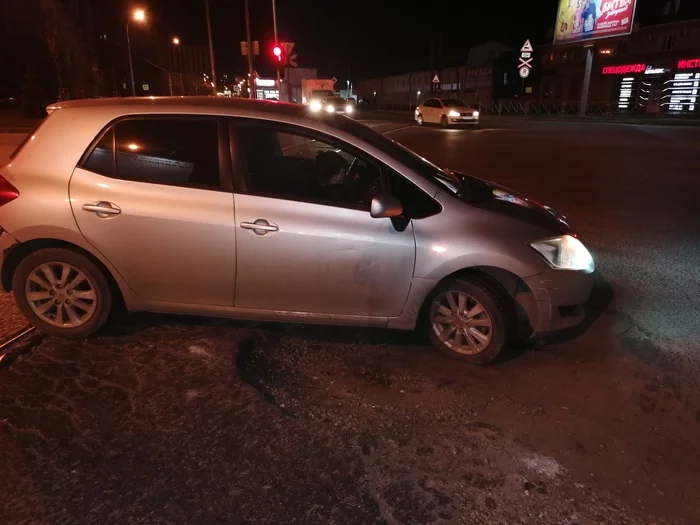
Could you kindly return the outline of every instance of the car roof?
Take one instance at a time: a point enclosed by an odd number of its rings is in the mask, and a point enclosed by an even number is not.
[[[205,96],[155,97],[108,98],[101,98],[61,101],[51,104],[46,108],[48,113],[58,110],[78,108],[115,109],[122,108],[126,111],[138,110],[146,112],[150,109],[157,111],[164,108],[195,111],[199,109],[236,110],[250,111],[294,117],[303,117],[308,110],[305,106],[283,102],[266,100],[256,100],[236,98]]]

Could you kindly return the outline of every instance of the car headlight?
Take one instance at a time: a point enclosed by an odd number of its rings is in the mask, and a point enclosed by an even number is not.
[[[311,111],[316,112],[320,111],[322,109],[322,105],[319,101],[315,100],[312,100],[310,103],[310,107]]]
[[[332,105],[327,105],[326,110],[330,113],[334,112],[335,110],[334,106]]]
[[[480,113],[478,111],[474,111],[473,114],[474,117],[479,117]]]
[[[448,114],[451,117],[459,117],[460,115],[460,113],[454,110],[450,110]]]
[[[352,105],[348,104],[345,109],[346,113],[352,113],[354,108],[353,107]]]
[[[590,273],[595,270],[595,263],[590,253],[580,240],[570,235],[564,235],[562,236],[543,240],[532,243],[531,247],[535,249],[554,269],[578,270]]]

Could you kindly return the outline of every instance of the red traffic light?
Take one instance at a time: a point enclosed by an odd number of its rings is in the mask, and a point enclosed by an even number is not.
[[[273,53],[278,60],[279,61],[281,60],[282,50],[280,46],[274,46],[273,51]]]

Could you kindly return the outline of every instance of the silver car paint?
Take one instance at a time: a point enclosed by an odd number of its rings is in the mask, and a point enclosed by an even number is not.
[[[402,231],[396,231],[390,219],[372,219],[367,211],[248,195],[236,194],[235,199],[238,223],[263,219],[278,227],[278,231],[257,234],[250,230],[239,230],[237,237],[237,279],[235,299],[235,307],[318,313],[389,317],[401,314],[407,298],[414,268],[415,242],[412,225]]]
[[[142,183],[105,177],[76,167],[70,182],[70,200],[78,227],[88,242],[118,269],[125,281],[145,300],[217,306],[233,306],[233,299],[236,258],[235,237],[236,233],[232,193]],[[101,219],[96,213],[84,210],[82,206],[100,201],[109,202],[120,208],[121,214]]]
[[[582,303],[590,293],[593,276],[575,272],[554,271],[526,243],[552,234],[544,228],[475,208],[449,195],[440,185],[419,175],[368,143],[336,126],[338,115],[308,115],[306,108],[272,103],[255,103],[207,98],[147,98],[67,102],[60,105],[39,129],[12,164],[3,168],[3,175],[20,189],[21,197],[0,209],[0,224],[21,243],[36,239],[56,239],[75,244],[100,260],[115,279],[129,309],[275,320],[303,320],[309,322],[374,325],[413,329],[422,304],[437,282],[455,272],[469,268],[502,269],[530,285],[527,313],[535,330],[544,331],[555,307]],[[443,204],[442,214],[414,221],[403,234],[390,233],[388,219],[353,218],[344,231],[328,217],[342,217],[345,210],[334,208],[321,223],[305,219],[300,212],[312,210],[307,205],[286,202],[284,207],[256,209],[253,196],[236,195],[236,218],[225,202],[232,195],[219,192],[215,198],[200,197],[199,203],[209,208],[194,218],[183,205],[186,193],[199,191],[158,186],[158,194],[140,193],[123,181],[108,179],[107,187],[100,188],[97,175],[74,168],[94,137],[116,117],[145,114],[176,114],[234,116],[284,122],[326,133],[357,147],[400,173]],[[81,216],[80,204],[101,201],[115,201],[127,213],[107,220]],[[258,218],[279,222],[280,231],[262,236],[239,228],[240,222]],[[268,247],[274,243],[286,250],[303,246],[305,253],[294,252],[293,265],[285,265],[286,255]],[[337,276],[329,273],[343,252],[351,256]],[[364,223],[379,236],[373,242],[358,231]],[[259,271],[272,260],[281,276]],[[232,259],[231,244],[238,237],[237,262]],[[75,170],[70,196],[76,218],[69,203],[68,181]],[[257,262],[253,250],[256,245],[266,255]],[[354,299],[345,307],[340,290]],[[339,286],[337,299],[327,290],[328,286]],[[307,290],[315,290],[315,297],[303,298]],[[329,241],[329,235],[341,234],[340,240]],[[180,288],[184,278],[195,279]],[[235,277],[237,293],[230,292]],[[257,291],[247,280],[256,282]],[[301,279],[312,279],[302,286]],[[109,247],[110,237],[117,240]]]

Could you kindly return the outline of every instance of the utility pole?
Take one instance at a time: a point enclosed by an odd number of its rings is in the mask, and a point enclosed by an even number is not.
[[[209,45],[209,51],[213,84],[213,93],[215,97],[217,94],[217,78],[215,66],[215,59],[214,55],[212,34],[211,27],[211,23],[209,7],[209,0],[205,0],[205,4],[207,24],[208,37]]]
[[[251,37],[250,26],[249,5],[248,0],[245,0],[245,18],[246,26],[247,48],[248,70],[248,87],[250,91],[250,98],[255,99],[256,97],[256,90],[253,67],[253,49]]]
[[[275,46],[279,45],[278,38],[277,25],[276,8],[276,4],[275,0],[271,0],[272,2],[273,25],[274,35],[274,44]],[[280,79],[280,73],[279,64],[276,67],[276,75],[278,91],[279,97],[281,101],[282,99],[281,93],[282,89]],[[290,93],[287,101],[290,102],[291,100],[291,93]],[[285,58],[288,60],[288,57]]]

